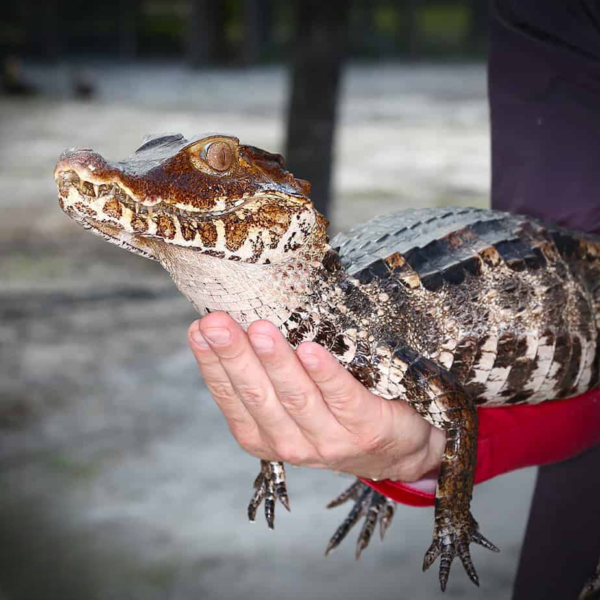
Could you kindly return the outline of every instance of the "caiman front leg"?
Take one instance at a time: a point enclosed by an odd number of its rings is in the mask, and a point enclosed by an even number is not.
[[[434,426],[446,430],[446,443],[438,477],[435,502],[435,520],[432,544],[425,554],[422,570],[427,570],[439,556],[440,560],[439,578],[441,587],[445,591],[452,561],[456,556],[460,558],[469,577],[478,586],[479,580],[470,555],[469,545],[473,542],[494,551],[500,551],[481,534],[477,523],[471,514],[470,507],[474,482],[474,474],[477,455],[477,412],[474,404],[462,387],[457,384],[449,373],[431,361],[421,358],[411,364],[404,382],[407,388],[407,399],[410,405]]]
[[[265,504],[265,517],[269,528],[274,530],[275,506],[275,502],[277,498],[289,512],[290,510],[289,499],[286,486],[286,480],[284,464],[281,462],[270,462],[265,460],[261,460],[261,470],[254,483],[255,493],[248,506],[248,516],[250,521],[255,521],[257,510],[263,500]]]

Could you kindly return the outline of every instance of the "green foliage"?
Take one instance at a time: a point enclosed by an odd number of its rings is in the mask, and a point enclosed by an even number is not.
[[[385,4],[376,7],[374,10],[373,21],[375,28],[384,35],[392,37],[398,32],[402,18],[398,10],[394,5]]]
[[[40,33],[49,25],[43,21],[43,10],[30,15],[18,8],[18,0],[11,0],[0,25],[0,52],[26,54],[30,52],[44,56],[46,39],[59,36],[62,50],[72,54],[87,53],[119,55],[125,30],[137,48],[137,55],[172,55],[184,57],[190,36],[203,34],[188,31],[193,0],[108,0],[90,5],[86,11],[81,12],[78,0],[61,0],[56,20],[49,26],[58,28],[56,32]],[[474,40],[484,49],[485,45],[485,31],[472,31],[473,3],[466,0],[347,0],[345,5],[350,11],[350,56],[377,59],[395,56],[434,56],[463,55],[477,51]],[[271,30],[262,35],[262,47],[254,51],[254,59],[283,61],[290,57],[298,10],[310,10],[310,3],[304,1],[284,2],[277,0],[262,0],[261,6],[267,16],[264,23]],[[245,0],[213,0],[208,9],[214,14],[219,13],[219,28],[225,61],[235,62],[243,58],[246,10]],[[485,16],[482,23],[478,29],[485,30]]]
[[[427,3],[418,13],[418,27],[420,36],[425,46],[434,47],[439,46],[459,48],[466,38],[469,25],[469,11],[465,3],[449,3],[431,4]]]

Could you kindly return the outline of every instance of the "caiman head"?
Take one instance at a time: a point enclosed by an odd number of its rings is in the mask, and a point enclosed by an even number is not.
[[[245,263],[270,264],[281,261],[306,245],[326,244],[326,220],[316,212],[309,198],[310,184],[286,171],[282,157],[239,142],[234,136],[213,135],[187,141],[181,134],[147,137],[134,155],[120,162],[111,162],[89,149],[70,150],[62,154],[55,170],[61,208],[78,223],[118,245],[149,258],[157,258],[157,247],[166,245],[195,250],[206,255]]]

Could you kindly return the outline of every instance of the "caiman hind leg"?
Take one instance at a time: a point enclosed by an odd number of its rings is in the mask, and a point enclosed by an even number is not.
[[[270,462],[265,460],[261,460],[261,470],[254,483],[255,492],[248,506],[248,516],[250,521],[255,521],[257,510],[263,500],[265,504],[265,517],[269,528],[274,530],[275,506],[275,502],[277,498],[285,508],[290,511],[289,499],[286,484],[285,468],[283,462]]]
[[[365,522],[357,540],[356,551],[356,559],[360,558],[362,551],[368,546],[378,521],[381,540],[383,540],[386,531],[390,525],[394,515],[396,503],[357,479],[355,483],[328,504],[326,508],[332,508],[340,505],[350,500],[354,500],[354,506],[346,518],[333,535],[327,547],[325,554],[327,555],[343,541],[349,532],[364,515]]]
[[[430,360],[421,359],[411,364],[411,376],[404,381],[411,389],[407,396],[410,405],[433,425],[446,431],[446,442],[437,482],[435,505],[435,521],[432,544],[425,554],[423,570],[427,570],[439,556],[440,560],[439,579],[443,591],[446,587],[453,558],[459,557],[471,581],[479,586],[479,580],[470,555],[469,543],[476,543],[496,552],[500,551],[480,533],[478,525],[470,511],[477,451],[477,412],[474,404],[466,393],[447,372]]]

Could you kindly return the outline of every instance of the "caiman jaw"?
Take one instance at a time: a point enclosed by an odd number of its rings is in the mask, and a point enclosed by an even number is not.
[[[61,209],[83,227],[103,236],[112,242],[147,256],[157,257],[167,245],[175,252],[179,248],[193,249],[213,257],[246,263],[270,264],[288,260],[306,245],[326,245],[325,220],[316,213],[308,196],[309,186],[285,171],[281,157],[247,146],[239,146],[235,137],[211,136],[191,143],[180,136],[168,136],[144,144],[132,157],[113,164],[92,150],[70,150],[62,154],[55,170]]]
[[[159,216],[162,214],[177,215],[189,218],[215,218],[232,212],[250,200],[251,196],[245,196],[233,202],[232,207],[225,210],[216,210],[206,213],[200,211],[180,208],[175,204],[161,200],[153,201],[145,199],[136,199],[119,183],[96,183],[82,179],[76,171],[68,169],[64,170],[57,169],[55,176],[60,195],[63,199],[69,196],[70,188],[74,188],[84,204],[77,207],[84,214],[97,212],[91,205],[95,203],[96,208],[104,208],[107,215],[118,211],[116,204],[120,204],[132,211],[136,215],[148,215],[152,218],[155,214]]]
[[[110,242],[144,257],[155,259],[154,254],[148,245],[140,238],[129,233],[117,223],[101,222],[99,215],[111,213],[115,217],[121,218],[126,209],[132,214],[143,209],[116,184],[98,184],[82,180],[74,170],[55,170],[55,178],[59,192],[59,203],[62,210],[85,229],[90,230]],[[149,209],[144,207],[146,214]]]

